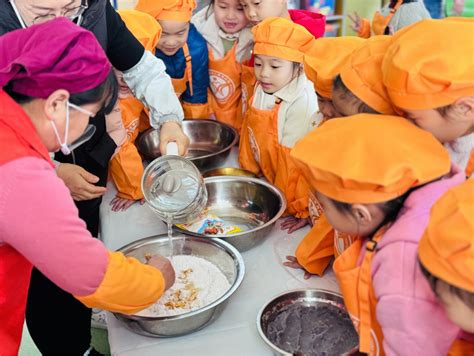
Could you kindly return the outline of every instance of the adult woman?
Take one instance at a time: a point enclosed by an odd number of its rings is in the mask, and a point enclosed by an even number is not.
[[[0,85],[4,90],[0,90],[0,141],[2,145],[0,152],[0,225],[0,355],[17,354],[20,342],[31,270],[34,265],[59,287],[72,294],[84,304],[127,313],[133,313],[153,303],[174,281],[174,272],[168,261],[156,256],[152,264],[161,270],[140,264],[137,260],[126,258],[121,254],[108,252],[98,240],[91,238],[70,197],[70,193],[56,174],[48,153],[60,150],[66,154],[72,150],[75,142],[84,141],[82,135],[90,117],[102,110],[110,111],[117,98],[117,84],[105,55],[91,33],[76,26],[66,19],[57,19],[44,24],[0,36]]]
[[[0,0],[0,35],[11,31],[47,21],[60,16],[66,17],[93,33],[105,51],[109,60],[113,66],[124,73],[124,78],[136,97],[150,109],[150,123],[155,127],[160,127],[160,135],[161,147],[166,147],[167,141],[177,141],[181,155],[185,152],[189,141],[183,132],[180,125],[183,115],[181,106],[173,91],[171,82],[163,62],[144,49],[127,28],[108,0]],[[29,295],[27,314],[28,327],[35,342],[43,354],[66,354],[87,352],[90,342],[90,323],[91,311],[80,304],[70,295],[65,294],[38,271],[34,270]],[[97,129],[93,137],[85,144],[74,150],[74,155],[65,156],[60,152],[55,155],[55,160],[59,162],[57,173],[69,189],[79,211],[79,216],[85,221],[92,236],[97,237],[99,228],[99,208],[105,189],[108,173],[108,164],[119,143],[110,133],[110,126],[114,126],[104,115],[100,115],[92,120]],[[53,308],[56,312],[54,321],[49,313]],[[45,306],[45,301],[51,301],[49,305]],[[64,326],[74,325],[73,329]]]

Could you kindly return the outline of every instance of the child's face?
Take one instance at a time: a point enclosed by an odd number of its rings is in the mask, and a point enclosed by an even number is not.
[[[215,0],[214,6],[214,11],[216,22],[220,29],[229,34],[237,33],[238,32],[247,26],[248,22],[247,18],[245,16],[242,5],[240,4],[239,0]]]
[[[364,104],[361,100],[354,96],[346,94],[343,90],[335,88],[334,87],[332,95],[332,103],[334,108],[336,112],[340,114],[340,117],[345,117],[354,115],[365,112],[362,107]]]
[[[287,0],[239,0],[244,9],[245,15],[252,25],[254,26],[269,17],[285,17],[287,10]]]
[[[162,51],[165,55],[169,56],[173,56],[178,50],[184,46],[186,42],[187,42],[190,24],[189,22],[183,22],[168,20],[158,20],[162,28],[162,34],[158,43],[157,48]]]
[[[256,55],[255,60],[254,69],[256,78],[260,83],[265,93],[272,94],[276,92],[291,82],[296,75],[297,69],[295,69],[293,62],[277,58],[264,55]]]
[[[455,294],[451,292],[448,284],[443,282],[444,281],[439,280],[436,285],[436,293],[438,296],[438,298],[445,310],[449,319],[463,330],[469,333],[474,333],[474,309],[469,308],[468,305]]]
[[[325,120],[344,116],[337,111],[334,106],[332,100],[321,96],[317,93],[318,104],[319,110],[322,114]]]
[[[133,94],[123,78],[123,73],[114,68],[113,69],[113,70],[119,85],[119,99],[125,99],[131,96],[133,96]]]
[[[363,205],[359,204],[352,204],[350,211],[343,211],[339,210],[333,201],[329,198],[321,193],[314,191],[313,193],[317,199],[327,218],[332,227],[339,232],[348,234],[352,236],[358,236],[362,237],[371,236],[383,221],[385,217],[381,210],[374,204]]]
[[[404,110],[405,114],[404,116],[421,128],[432,133],[440,142],[445,143],[451,142],[462,136],[469,134],[474,123],[467,120],[462,119],[462,117],[456,114],[456,106],[448,113],[449,117],[442,116],[441,113],[434,109],[430,110]]]

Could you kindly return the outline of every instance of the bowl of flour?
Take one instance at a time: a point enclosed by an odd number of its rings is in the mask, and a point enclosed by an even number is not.
[[[128,315],[117,313],[113,314],[130,329],[139,334],[154,337],[172,337],[191,333],[208,325],[220,315],[231,297],[242,283],[245,272],[245,267],[241,254],[231,245],[219,239],[205,239],[183,235],[173,236],[173,255],[170,259],[176,274],[176,282],[156,303],[134,315]],[[159,235],[140,240],[123,247],[119,251],[130,257],[134,257],[143,262],[153,254],[169,255],[168,235]]]

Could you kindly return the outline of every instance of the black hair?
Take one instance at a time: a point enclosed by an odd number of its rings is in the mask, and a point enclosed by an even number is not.
[[[343,94],[349,97],[353,100],[358,102],[358,113],[379,114],[381,114],[375,110],[361,100],[349,90],[343,81],[340,74],[335,77],[335,78],[333,82],[333,91],[340,90],[344,93]]]
[[[206,20],[208,19],[210,14],[211,9],[211,7],[212,9],[215,4],[215,0],[210,0],[209,4],[206,11]]]
[[[389,6],[390,9],[393,9],[396,5],[398,1],[399,0],[391,0]],[[403,0],[401,5],[411,3],[418,2],[418,0]]]
[[[423,274],[427,280],[429,284],[435,295],[439,296],[436,290],[439,282],[445,283],[448,287],[450,292],[455,295],[465,303],[470,309],[474,309],[474,293],[468,291],[461,288],[455,286],[435,276],[419,261],[420,268]]]
[[[79,93],[71,94],[69,98],[69,102],[78,106],[95,103],[101,101],[102,101],[102,106],[97,114],[109,114],[113,109],[118,97],[119,85],[112,69],[104,81],[104,82],[92,89]],[[32,101],[36,98],[18,93],[13,90],[10,81],[3,89],[13,100],[19,104],[24,104]]]
[[[394,199],[381,203],[377,203],[376,206],[384,213],[385,217],[383,221],[377,229],[395,220],[405,201],[409,195],[413,190],[413,188],[404,194]],[[342,202],[329,198],[334,204],[337,210],[342,213],[346,214],[350,214],[352,210],[352,204]]]

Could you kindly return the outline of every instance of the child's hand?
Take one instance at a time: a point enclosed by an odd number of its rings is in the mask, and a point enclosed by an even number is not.
[[[281,225],[281,230],[288,230],[289,235],[290,234],[302,228],[310,223],[310,222],[309,218],[297,218],[289,215]]]
[[[362,25],[362,20],[360,16],[359,16],[357,12],[355,12],[351,15],[352,14],[348,14],[348,16],[352,23],[351,24],[351,28],[357,33],[359,33],[360,30]]]
[[[310,278],[311,278],[312,274],[304,269],[304,267],[300,265],[295,256],[286,256],[286,257],[288,261],[284,262],[283,265],[290,268],[297,269],[302,269],[305,271],[304,275],[304,279],[306,280]]]
[[[137,202],[137,200],[134,200],[122,198],[121,198],[117,196],[111,201],[110,205],[112,206],[112,211],[116,212],[120,211],[124,211]],[[145,201],[143,200],[145,199],[141,199],[139,204],[143,205]]]
[[[165,282],[165,291],[169,289],[173,285],[175,281],[175,271],[170,261],[166,258],[160,255],[155,255],[148,259],[147,264],[148,264],[160,270],[164,278]]]
[[[461,15],[464,10],[465,2],[465,0],[454,0],[453,6],[451,12],[451,16],[461,16]]]
[[[166,147],[169,142],[176,142],[178,146],[179,155],[184,156],[187,152],[189,144],[189,139],[183,131],[181,126],[176,122],[166,122],[161,125],[160,132],[160,152],[166,152]]]

